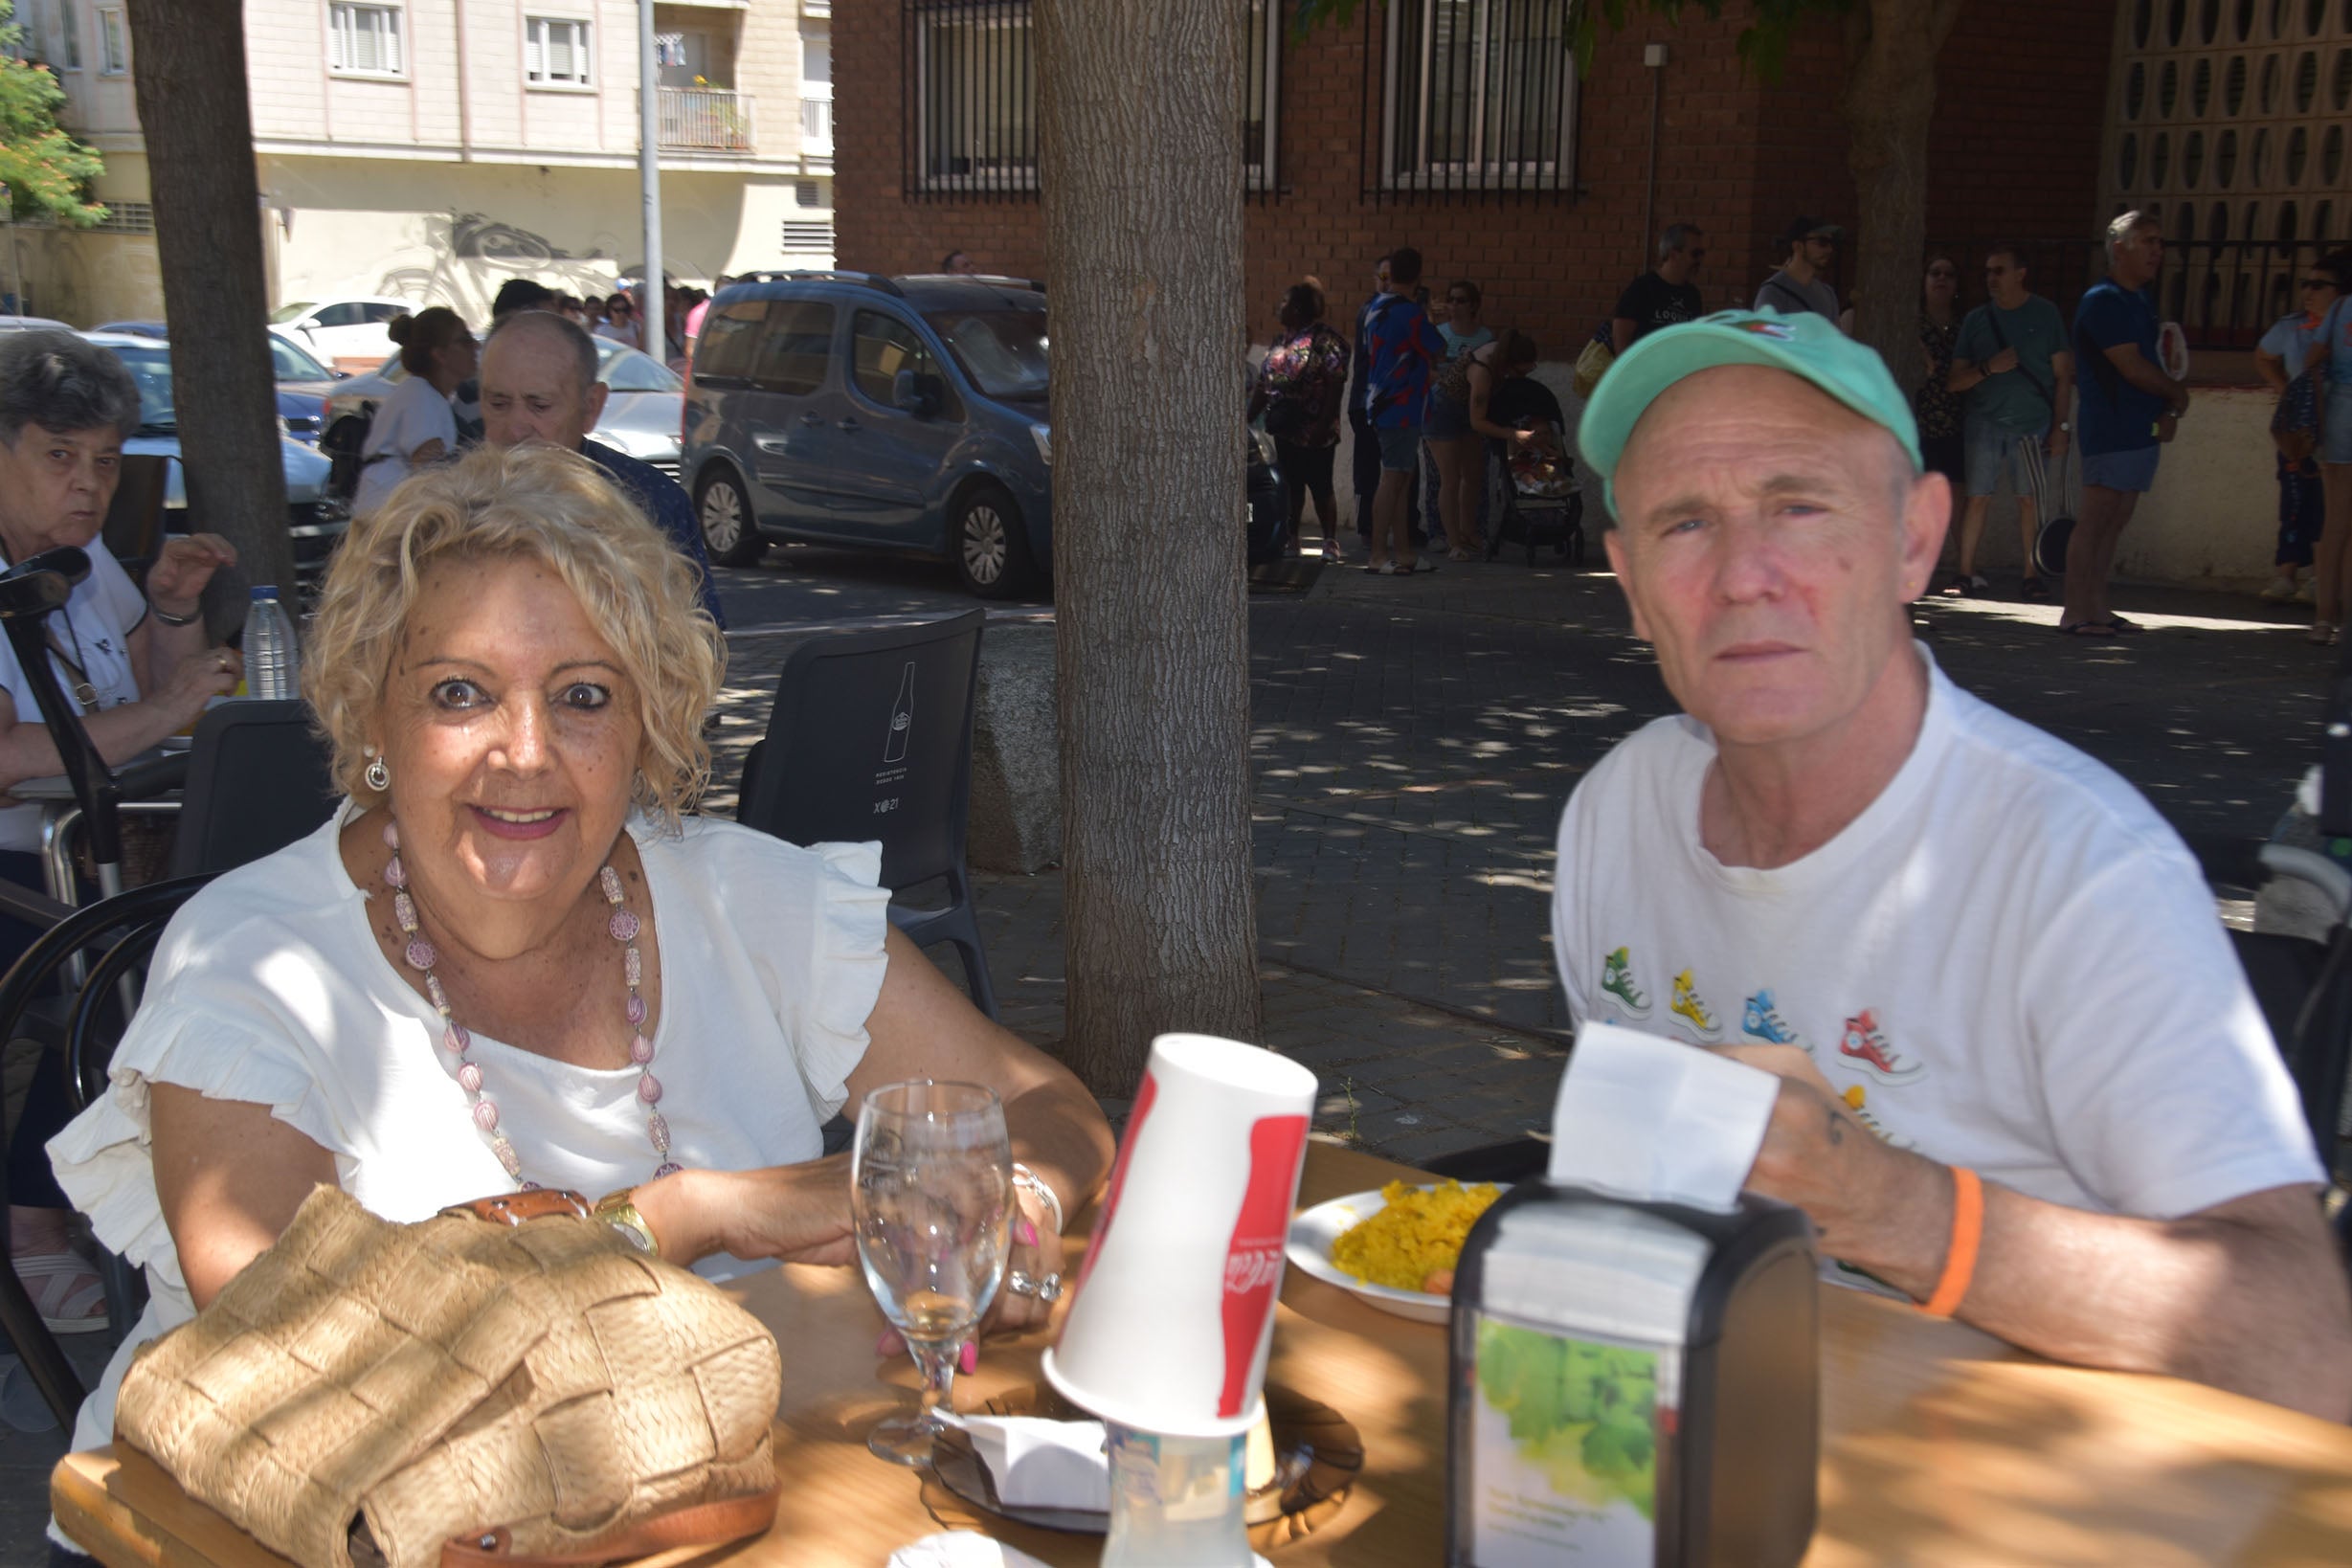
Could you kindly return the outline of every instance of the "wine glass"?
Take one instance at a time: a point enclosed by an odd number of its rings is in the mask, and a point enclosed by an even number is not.
[[[947,1428],[938,1407],[950,1407],[956,1356],[998,1290],[1008,1252],[1008,1233],[1014,1206],[1010,1147],[1001,1103],[992,1090],[976,1085],[918,1080],[883,1086],[866,1096],[860,1113],[854,1146],[852,1208],[859,1255],[867,1283],[887,1318],[906,1339],[924,1380],[919,1409],[884,1420],[868,1436],[868,1445],[878,1456],[913,1467],[930,1464],[935,1436]]]

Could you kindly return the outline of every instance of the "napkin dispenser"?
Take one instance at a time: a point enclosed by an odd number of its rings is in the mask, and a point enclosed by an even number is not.
[[[1791,1568],[1802,1559],[1815,1525],[1819,1428],[1817,1276],[1811,1226],[1799,1209],[1744,1193],[1726,1210],[1614,1198],[1587,1188],[1534,1179],[1499,1198],[1469,1233],[1456,1276],[1451,1325],[1447,1563],[1453,1568],[1512,1568],[1571,1562],[1609,1568]]]

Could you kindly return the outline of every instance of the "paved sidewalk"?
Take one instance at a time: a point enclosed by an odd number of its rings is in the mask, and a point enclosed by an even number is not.
[[[1503,560],[1401,580],[1326,571],[1306,595],[1260,595],[1251,602],[1258,890],[1265,1042],[1309,1064],[1323,1080],[1318,1131],[1404,1160],[1421,1160],[1544,1127],[1564,1055],[1565,1023],[1546,938],[1554,824],[1574,782],[1618,740],[1670,706],[1647,651],[1632,638],[1612,578]],[[2118,595],[2151,634],[2105,645],[2058,640],[2051,609],[1983,601],[1940,601],[1920,611],[1922,634],[1960,683],[2103,758],[2146,791],[2202,858],[2225,916],[2243,913],[2253,856],[2319,743],[2319,706],[2335,656],[2301,641],[2303,613],[2228,596],[2145,591]],[[1063,1032],[1062,879],[1049,874],[977,877],[980,918],[1007,1023],[1048,1049]],[[743,754],[763,730],[776,672],[795,634],[773,628],[737,638],[716,746],[720,777],[708,809],[728,814]],[[64,1447],[56,1434],[0,1433],[0,1564],[38,1563],[48,1468]],[[103,1357],[85,1335],[77,1356]]]
[[[1257,595],[1251,604],[1257,876],[1266,1043],[1314,1067],[1326,1085],[1318,1129],[1405,1160],[1511,1138],[1547,1123],[1569,1028],[1547,941],[1554,828],[1567,793],[1611,745],[1672,706],[1607,573],[1525,566],[1511,558],[1401,581],[1327,570],[1305,595]],[[2318,744],[2319,705],[2334,656],[2301,641],[2302,615],[2250,599],[2149,589],[2119,595],[2149,635],[2103,645],[2056,638],[2054,608],[1982,600],[1934,600],[1917,613],[1921,635],[1961,685],[2092,751],[2145,790],[2202,858],[2225,918],[2243,918],[2254,856]],[[1007,1024],[1049,1049],[1062,1030],[1061,879],[977,876],[979,916]],[[739,641],[721,753],[735,758],[757,733],[789,635]]]

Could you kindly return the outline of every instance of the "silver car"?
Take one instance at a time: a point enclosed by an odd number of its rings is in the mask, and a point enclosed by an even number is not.
[[[190,531],[168,343],[152,337],[122,333],[89,332],[80,336],[114,352],[131,373],[141,395],[141,426],[124,443],[125,454],[162,456],[172,459],[168,468],[165,523],[168,533]],[[330,461],[310,447],[281,436],[280,448],[289,510],[288,527],[298,577],[307,579],[319,575],[348,525],[348,506],[329,493]]]
[[[597,441],[656,467],[675,480],[680,473],[680,437],[683,383],[677,374],[638,349],[599,338],[598,378],[609,390],[606,406],[592,435]],[[406,375],[395,354],[374,371],[336,382],[328,392],[323,448],[329,452],[357,451],[374,409]]]

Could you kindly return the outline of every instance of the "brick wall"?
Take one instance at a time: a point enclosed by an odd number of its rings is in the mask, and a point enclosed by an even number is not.
[[[1369,291],[1372,260],[1398,245],[1421,248],[1432,287],[1460,277],[1482,284],[1489,324],[1530,330],[1547,358],[1568,358],[1650,256],[1646,226],[1653,73],[1642,64],[1644,43],[1666,42],[1654,226],[1686,219],[1706,228],[1710,254],[1698,280],[1710,307],[1747,301],[1774,260],[1772,238],[1799,211],[1853,222],[1855,202],[1837,107],[1844,71],[1840,36],[1825,23],[1796,40],[1781,80],[1767,86],[1741,70],[1735,49],[1740,22],[1689,13],[1678,27],[1646,17],[1601,41],[1578,108],[1577,197],[1553,203],[1361,199],[1365,46],[1381,22],[1370,4],[1353,26],[1284,47],[1280,136],[1283,192],[1245,210],[1245,269],[1252,338],[1267,335],[1283,287],[1304,275],[1323,280],[1339,320]],[[1967,233],[2010,212],[2078,229],[2090,223],[2112,0],[2038,0],[2030,68],[2015,66],[2027,0],[1973,0],[1948,53],[1959,84],[1940,95],[1929,219]],[[901,0],[836,0],[833,26],[837,88],[839,265],[883,272],[931,270],[950,250],[970,250],[987,270],[1043,276],[1042,219],[1035,200],[906,201],[902,190]],[[2051,120],[2043,99],[2059,100],[2058,123],[2090,129],[2038,163],[2026,157]],[[1998,102],[2005,134],[1980,134],[1969,102]]]
[[[2097,182],[2117,0],[1968,0],[1939,60],[1938,100],[1931,134],[1932,177],[1927,213],[1931,244],[1972,251],[1991,238],[2011,237],[2030,246],[2037,288],[2069,301],[2085,281],[2103,213],[2097,210]],[[1982,299],[1981,254],[1960,257],[1964,300]]]

